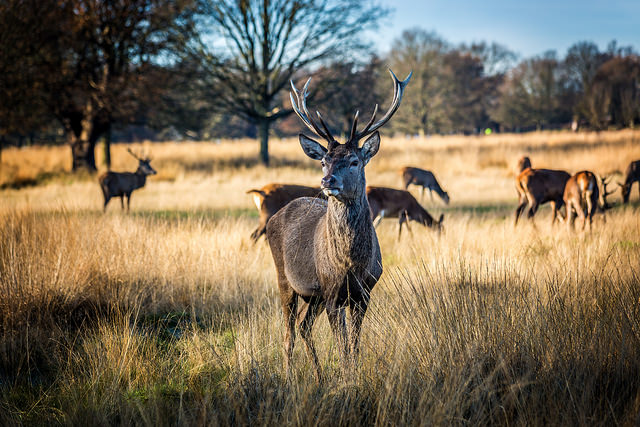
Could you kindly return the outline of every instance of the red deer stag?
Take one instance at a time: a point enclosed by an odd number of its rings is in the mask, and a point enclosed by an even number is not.
[[[253,194],[254,201],[260,213],[259,222],[258,226],[251,235],[252,242],[256,243],[261,236],[266,233],[266,225],[269,219],[279,210],[294,199],[301,197],[322,197],[326,198],[319,187],[312,187],[297,185],[270,183],[259,189],[254,189],[247,191],[247,194]]]
[[[430,171],[414,167],[405,167],[400,170],[403,182],[404,188],[406,191],[411,183],[422,187],[421,197],[423,200],[425,188],[429,190],[431,199],[433,202],[433,191],[448,205],[450,201],[448,193],[443,190],[436,179],[433,173]]]
[[[148,156],[143,158],[136,155],[130,149],[126,149],[132,156],[137,159],[139,163],[136,172],[115,172],[109,171],[102,174],[99,178],[99,183],[103,193],[104,199],[103,211],[106,212],[107,205],[112,197],[120,197],[122,210],[124,210],[124,195],[127,199],[127,212],[129,212],[130,206],[130,201],[131,193],[136,189],[144,187],[147,175],[153,175],[157,173],[150,165],[151,160]]]
[[[550,202],[552,207],[552,224],[555,223],[558,211],[564,204],[563,198],[565,185],[570,176],[567,172],[559,170],[539,169],[532,169],[530,161],[528,157],[523,157],[519,162],[519,167],[525,168],[519,174],[516,179],[516,187],[519,197],[519,203],[515,213],[515,225],[517,225],[520,216],[528,204],[529,208],[528,213],[528,218],[532,220],[540,205]]]
[[[408,220],[412,220],[418,222],[423,225],[441,231],[442,227],[443,214],[437,222],[417,201],[408,191],[399,190],[390,188],[367,186],[366,192],[371,212],[371,217],[374,222],[374,226],[377,226],[382,219],[386,217],[395,217],[399,218],[399,227],[398,240],[400,237],[403,223],[407,222],[407,228],[409,228]]]
[[[357,355],[361,325],[369,303],[371,292],[382,273],[382,261],[377,237],[372,223],[365,191],[366,185],[364,167],[378,151],[380,142],[379,128],[389,121],[400,105],[404,90],[411,76],[400,82],[390,70],[394,83],[394,96],[390,108],[380,120],[376,121],[377,104],[371,118],[361,131],[357,131],[358,112],[356,112],[348,140],[343,145],[335,140],[319,112],[316,112],[321,128],[312,118],[307,109],[308,81],[300,93],[291,82],[293,92],[290,96],[293,109],[306,126],[317,135],[327,141],[327,147],[302,134],[298,136],[304,153],[311,158],[321,162],[323,173],[321,187],[328,200],[304,197],[296,199],[277,212],[267,223],[267,236],[277,272],[277,278],[286,328],[284,346],[286,373],[290,376],[292,351],[294,347],[296,321],[319,380],[321,373],[312,338],[312,327],[317,315],[325,309],[345,367],[354,365]],[[346,327],[345,308],[350,308],[350,329]],[[298,311],[298,297],[303,300]],[[359,140],[367,138],[359,148]]]
[[[566,206],[568,229],[573,230],[575,218],[574,213],[582,220],[582,229],[583,231],[588,219],[589,229],[591,231],[593,216],[598,208],[604,213],[607,206],[606,196],[612,193],[606,193],[606,180],[599,179],[594,173],[587,171],[580,171],[575,174],[567,181],[564,192],[564,202]],[[601,193],[598,186],[598,179],[603,187],[603,192]]]
[[[618,184],[621,188],[623,199],[623,203],[628,203],[629,201],[631,190],[633,183],[638,182],[638,191],[640,197],[640,160],[636,160],[631,162],[628,166],[626,170],[625,177],[625,182],[623,183],[618,182]]]

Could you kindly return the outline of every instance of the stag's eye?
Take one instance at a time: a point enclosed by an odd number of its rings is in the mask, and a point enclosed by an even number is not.
[[[358,160],[353,160],[350,165],[350,166],[355,167],[357,167],[359,164]]]

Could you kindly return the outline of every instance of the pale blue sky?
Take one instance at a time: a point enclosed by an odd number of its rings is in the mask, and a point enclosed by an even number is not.
[[[384,21],[372,39],[381,53],[388,51],[394,39],[401,35],[403,30],[414,27],[436,32],[446,40],[453,43],[480,41],[497,41],[524,57],[530,57],[554,48],[561,57],[574,42],[585,40],[594,41],[603,51],[611,39],[616,39],[619,46],[632,45],[636,51],[640,49],[640,0],[611,0],[607,1],[587,0],[536,0],[524,1],[490,0],[378,0],[379,4],[394,8],[395,12]]]

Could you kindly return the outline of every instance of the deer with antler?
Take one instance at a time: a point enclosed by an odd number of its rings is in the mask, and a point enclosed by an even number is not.
[[[362,131],[357,131],[358,113],[356,111],[348,141],[343,144],[336,141],[320,114],[316,111],[320,126],[312,119],[307,108],[306,101],[310,79],[306,83],[302,91],[298,91],[292,81],[291,103],[296,114],[309,129],[327,142],[327,147],[301,133],[298,137],[305,155],[321,162],[323,174],[320,187],[329,200],[305,197],[296,199],[277,212],[267,223],[267,236],[277,272],[277,279],[286,328],[284,347],[286,374],[290,374],[296,322],[320,382],[321,372],[312,338],[312,326],[318,315],[325,309],[345,367],[353,365],[357,356],[360,330],[370,299],[371,292],[383,272],[379,243],[371,218],[365,190],[366,186],[364,167],[378,151],[380,143],[379,128],[389,121],[400,105],[403,93],[411,74],[402,82],[389,70],[394,83],[394,94],[391,106],[382,118],[376,122],[377,104],[371,118]],[[350,310],[350,328],[346,324],[346,307]],[[361,147],[358,142],[366,137]]]
[[[130,201],[131,193],[136,189],[144,187],[147,175],[153,175],[157,173],[150,165],[151,159],[147,156],[142,157],[135,154],[129,149],[126,150],[139,162],[136,172],[116,172],[108,171],[102,174],[99,178],[99,183],[103,193],[104,200],[103,211],[106,212],[107,205],[111,198],[116,197],[120,197],[122,210],[124,210],[124,198],[126,195],[127,201],[127,213],[130,209]]]

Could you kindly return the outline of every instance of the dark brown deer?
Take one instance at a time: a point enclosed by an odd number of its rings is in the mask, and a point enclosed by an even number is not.
[[[270,183],[259,189],[252,189],[246,192],[253,195],[254,201],[260,213],[258,226],[251,235],[252,242],[256,243],[261,236],[266,233],[266,225],[269,219],[279,210],[294,199],[301,197],[321,197],[326,198],[319,187],[311,187],[299,185]]]
[[[130,149],[126,149],[132,156],[137,159],[139,163],[136,172],[115,172],[109,171],[102,174],[99,178],[99,183],[103,193],[104,199],[103,211],[106,212],[107,205],[112,197],[120,197],[122,210],[124,210],[124,199],[125,195],[127,199],[127,213],[130,209],[130,201],[131,193],[136,189],[144,187],[147,175],[153,175],[157,173],[150,165],[151,158],[147,157],[141,157],[134,154]]]
[[[307,111],[308,80],[301,93],[291,84],[293,92],[290,96],[293,109],[308,128],[328,143],[327,147],[300,133],[299,138],[304,154],[321,162],[323,173],[321,187],[328,200],[304,197],[296,199],[277,212],[267,223],[267,236],[277,272],[277,278],[286,328],[284,348],[287,377],[291,369],[291,358],[294,345],[296,321],[320,382],[321,373],[312,338],[312,327],[317,315],[325,309],[345,367],[354,365],[357,355],[361,325],[369,303],[371,292],[382,273],[382,261],[377,237],[372,222],[365,191],[366,185],[364,167],[378,151],[380,142],[379,128],[389,121],[400,105],[404,89],[412,75],[400,82],[390,70],[394,83],[394,94],[391,107],[380,120],[376,122],[377,104],[371,118],[361,131],[357,131],[358,112],[356,112],[348,140],[343,145],[335,140],[318,111],[319,127]],[[350,311],[350,326],[347,330],[345,311],[347,306]],[[303,301],[298,310],[298,296]],[[359,141],[366,137],[364,143],[359,148]]]
[[[640,160],[636,160],[631,162],[628,166],[625,173],[625,182],[623,183],[618,182],[618,184],[621,188],[623,200],[623,203],[628,203],[629,201],[631,190],[633,183],[638,182],[638,192],[640,197]]]
[[[516,178],[516,187],[519,198],[519,203],[515,213],[515,225],[517,225],[520,216],[528,204],[529,208],[528,213],[528,218],[532,220],[539,206],[546,203],[551,203],[552,211],[552,224],[555,223],[558,211],[564,204],[564,191],[566,183],[570,176],[567,172],[559,170],[539,169],[532,169],[530,161],[528,157],[523,157],[519,162],[519,166],[524,168]]]
[[[399,218],[399,228],[398,239],[400,239],[403,223],[407,222],[407,228],[409,228],[408,220],[413,220],[427,227],[432,228],[438,231],[442,231],[442,226],[443,214],[437,221],[426,211],[408,191],[393,189],[391,188],[367,186],[366,191],[371,213],[371,217],[374,222],[374,226],[377,226],[382,219],[388,217]]]
[[[431,171],[426,170],[415,167],[403,167],[400,171],[402,178],[404,189],[408,190],[409,185],[414,184],[422,187],[421,198],[424,199],[424,192],[427,188],[430,192],[431,201],[433,201],[433,192],[435,191],[442,200],[447,204],[449,204],[450,200],[448,193],[443,190],[436,179],[434,175]]]
[[[566,184],[564,192],[564,202],[566,206],[567,218],[567,223],[570,230],[574,229],[575,213],[582,221],[582,230],[584,230],[587,219],[589,224],[589,230],[591,230],[593,217],[598,207],[599,200],[601,199],[598,185],[598,181],[595,174],[589,171],[580,171],[570,177]]]

